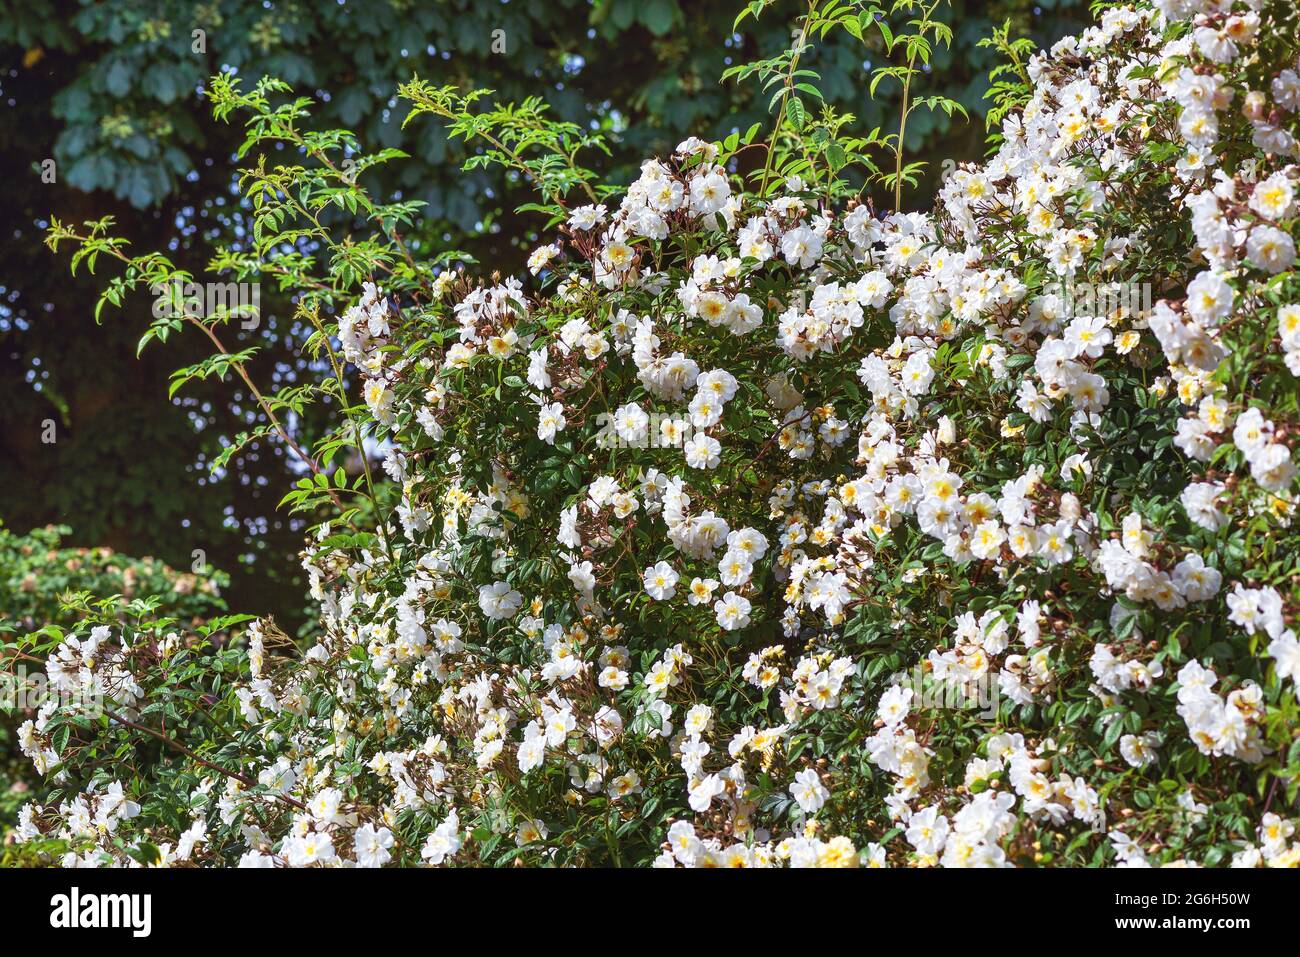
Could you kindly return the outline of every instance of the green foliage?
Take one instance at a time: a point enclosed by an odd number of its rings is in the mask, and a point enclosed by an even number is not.
[[[984,96],[993,102],[986,115],[986,125],[990,132],[988,139],[991,153],[1001,141],[1000,125],[1011,112],[1022,107],[1029,100],[1032,90],[1029,78],[1025,68],[1025,59],[1034,52],[1034,42],[1025,36],[1012,41],[1010,36],[1011,24],[1009,20],[993,30],[992,36],[979,41],[979,46],[995,48],[1004,59],[989,71],[991,86]]]

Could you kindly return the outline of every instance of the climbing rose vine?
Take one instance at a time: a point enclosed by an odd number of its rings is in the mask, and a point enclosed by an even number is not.
[[[319,632],[301,653],[266,619],[233,644],[204,635],[162,639],[166,624],[105,622],[30,645],[59,688],[100,691],[107,717],[51,704],[21,728],[22,744],[55,791],[23,809],[20,837],[62,849],[67,864],[385,865],[498,864],[729,866],[1295,865],[1300,747],[1295,441],[1300,437],[1300,278],[1296,274],[1298,21],[1290,1],[1162,0],[1103,9],[1096,25],[1016,64],[1024,92],[1001,119],[990,159],[950,169],[931,213],[878,212],[814,160],[742,179],[732,161],[742,144],[686,140],[672,155],[646,161],[626,192],[600,188],[565,206],[521,278],[486,277],[385,253],[359,276],[336,322],[304,283],[304,311],[321,322],[315,346],[355,378],[338,444],[364,434],[385,451],[377,514],[347,503],[361,481],[343,473],[304,478],[289,502],[348,506],[318,526],[302,556],[320,612]],[[165,757],[135,775],[95,758],[117,743],[155,739]],[[225,264],[274,276],[291,257],[270,253]],[[159,731],[150,714],[178,706],[207,713]],[[266,85],[239,102],[267,129]],[[334,195],[302,190],[304,214]],[[340,144],[324,137],[305,151],[325,158]],[[415,83],[416,116],[437,101]],[[399,248],[383,211],[382,248]]]

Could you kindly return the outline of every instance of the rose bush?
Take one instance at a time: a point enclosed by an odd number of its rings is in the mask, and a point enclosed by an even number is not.
[[[155,559],[126,556],[109,548],[67,547],[61,540],[72,531],[67,526],[49,526],[18,535],[0,524],[0,633],[7,636],[50,625],[71,628],[88,616],[109,620],[128,621],[139,615],[155,622],[160,615],[175,618],[182,628],[191,628],[226,609],[221,595],[229,576],[208,566],[199,566],[202,573],[180,572]],[[34,678],[43,671],[39,663],[10,658],[4,645],[0,644],[0,739],[0,842],[9,845],[19,808],[28,801],[39,779],[38,768],[14,746],[17,725],[36,711],[47,689]]]
[[[343,416],[286,502],[324,519],[302,555],[321,614],[320,640],[298,655],[268,620],[251,626],[245,651],[161,648],[149,622],[45,638],[25,648],[67,686],[96,683],[111,704],[101,718],[52,709],[24,727],[23,747],[50,772],[56,792],[25,808],[20,831],[77,863],[304,865],[458,864],[865,865],[1297,864],[1294,822],[1300,767],[1295,504],[1300,288],[1294,269],[1297,214],[1297,12],[1289,1],[1165,0],[1101,9],[1098,24],[1038,55],[999,35],[1008,62],[995,78],[995,150],[986,163],[952,170],[931,213],[901,213],[905,133],[850,139],[797,63],[817,29],[887,29],[873,7],[811,10],[789,55],[737,70],[770,86],[779,121],[760,171],[734,174],[756,131],[715,143],[687,140],[621,193],[595,184],[576,156],[595,142],[530,105],[477,110],[476,99],[415,80],[403,87],[414,120],[431,113],[536,184],[554,232],[531,256],[532,279],[477,278],[401,237],[414,207],[372,201],[355,173],[396,154],[361,155],[348,133],[301,133],[306,100],[271,103],[284,86],[213,81],[218,116],[250,112],[247,152],[289,145],[249,166],[241,185],[257,216],[249,248],[219,253],[214,266],[293,287]],[[55,223],[51,239],[126,262],[107,299],[173,276],[163,256],[127,257],[101,222],[80,233]],[[882,76],[910,85],[944,32],[931,7],[902,2],[916,19]],[[371,218],[374,236],[336,241],[317,216],[332,203]],[[382,476],[329,468],[336,452],[369,443],[385,450]],[[163,755],[128,781],[98,758],[148,742]],[[859,201],[861,177],[894,190],[893,212]],[[194,375],[237,368],[239,354],[225,351]],[[154,325],[153,338],[205,320],[184,316]],[[283,433],[270,397],[264,436]]]

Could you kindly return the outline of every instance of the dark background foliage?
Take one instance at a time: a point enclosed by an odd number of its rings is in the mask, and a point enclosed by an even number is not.
[[[208,75],[231,68],[248,81],[275,74],[317,101],[315,123],[354,129],[367,149],[398,146],[412,157],[366,173],[368,188],[425,201],[420,248],[466,250],[489,270],[516,271],[536,239],[537,218],[512,212],[530,197],[525,186],[495,169],[461,172],[465,146],[425,119],[402,129],[396,86],[416,74],[434,83],[491,88],[502,102],[540,95],[558,116],[604,132],[613,155],[585,157],[612,182],[628,182],[644,157],[667,152],[689,133],[711,138],[766,118],[766,98],[753,87],[717,83],[727,65],[785,49],[799,4],[779,1],[735,37],[730,30],[740,4],[667,0],[549,0],[542,2],[359,0],[287,3],[165,0],[19,0],[0,5],[0,156],[6,188],[0,192],[0,443],[0,517],[14,531],[53,522],[72,526],[70,543],[154,556],[186,571],[197,559],[230,571],[229,607],[276,614],[291,630],[306,621],[296,559],[302,529],[274,508],[287,486],[289,466],[279,445],[257,442],[214,475],[207,464],[228,439],[254,422],[248,396],[233,381],[204,383],[166,400],[169,372],[210,352],[185,337],[135,355],[153,303],[140,297],[95,324],[94,307],[103,276],[68,274],[67,256],[51,254],[40,241],[51,214],[71,224],[111,214],[136,253],[159,248],[199,277],[216,242],[238,242],[246,221],[232,183],[241,131],[213,120],[201,91]],[[1079,0],[956,0],[942,15],[954,26],[953,49],[935,54],[932,89],[965,103],[973,120],[919,112],[908,121],[908,150],[935,163],[910,202],[921,205],[933,190],[938,157],[975,158],[984,152],[983,97],[993,53],[975,44],[1005,19],[1042,45],[1079,28],[1087,14]],[[808,60],[833,106],[856,114],[860,129],[891,125],[894,92],[882,87],[875,102],[865,94],[866,63],[884,49],[866,50],[841,32]],[[261,347],[251,371],[268,391],[312,376],[287,300],[263,284],[261,326],[232,334],[231,348]],[[310,442],[331,410],[325,406],[318,421],[297,421],[295,431]],[[42,182],[42,162],[54,159],[56,182]],[[204,52],[195,53],[195,30],[203,30]]]

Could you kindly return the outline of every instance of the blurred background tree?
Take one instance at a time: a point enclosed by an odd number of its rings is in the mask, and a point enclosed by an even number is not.
[[[248,81],[275,74],[318,101],[316,123],[354,129],[367,149],[401,147],[413,159],[366,172],[368,188],[425,202],[419,248],[464,250],[490,270],[516,271],[537,239],[537,217],[516,215],[515,206],[532,198],[526,185],[494,168],[462,173],[466,146],[426,119],[402,129],[396,87],[416,73],[433,83],[492,88],[503,103],[541,96],[557,116],[603,133],[613,155],[587,158],[614,183],[632,180],[643,157],[666,153],[688,134],[714,138],[768,119],[766,96],[754,86],[718,83],[728,65],[783,50],[804,4],[777,0],[733,35],[737,3],[667,0],[331,0],[249,3],[244,0],[12,0],[0,7],[0,138],[5,189],[0,195],[0,219],[7,233],[0,260],[0,517],[15,531],[52,523],[71,526],[70,543],[152,556],[184,570],[206,562],[232,575],[225,597],[231,608],[275,614],[291,631],[308,621],[297,561],[302,526],[276,511],[290,468],[281,446],[255,443],[214,474],[207,463],[253,419],[249,398],[234,382],[207,382],[166,401],[169,372],[206,354],[184,339],[136,358],[136,344],[151,315],[151,300],[135,299],[94,326],[94,306],[101,283],[41,246],[51,214],[71,224],[112,214],[134,250],[165,249],[178,265],[202,276],[214,242],[239,243],[248,222],[232,181],[241,130],[213,121],[201,89],[212,73],[231,68]],[[907,127],[908,157],[974,159],[983,154],[986,74],[995,54],[975,44],[1005,20],[1042,46],[1078,29],[1088,14],[1081,0],[956,0],[939,15],[954,27],[952,49],[935,51],[932,89],[964,103],[973,119],[917,112]],[[829,103],[854,115],[861,131],[896,123],[889,89],[868,100],[862,86],[873,56],[884,57],[880,37],[869,35],[867,50],[840,32],[808,58]],[[262,288],[262,323],[254,330],[232,331],[231,349],[259,346],[253,379],[270,389],[313,377],[287,296]],[[927,203],[940,171],[933,162],[911,205]],[[303,441],[315,438],[320,421],[292,422]]]

